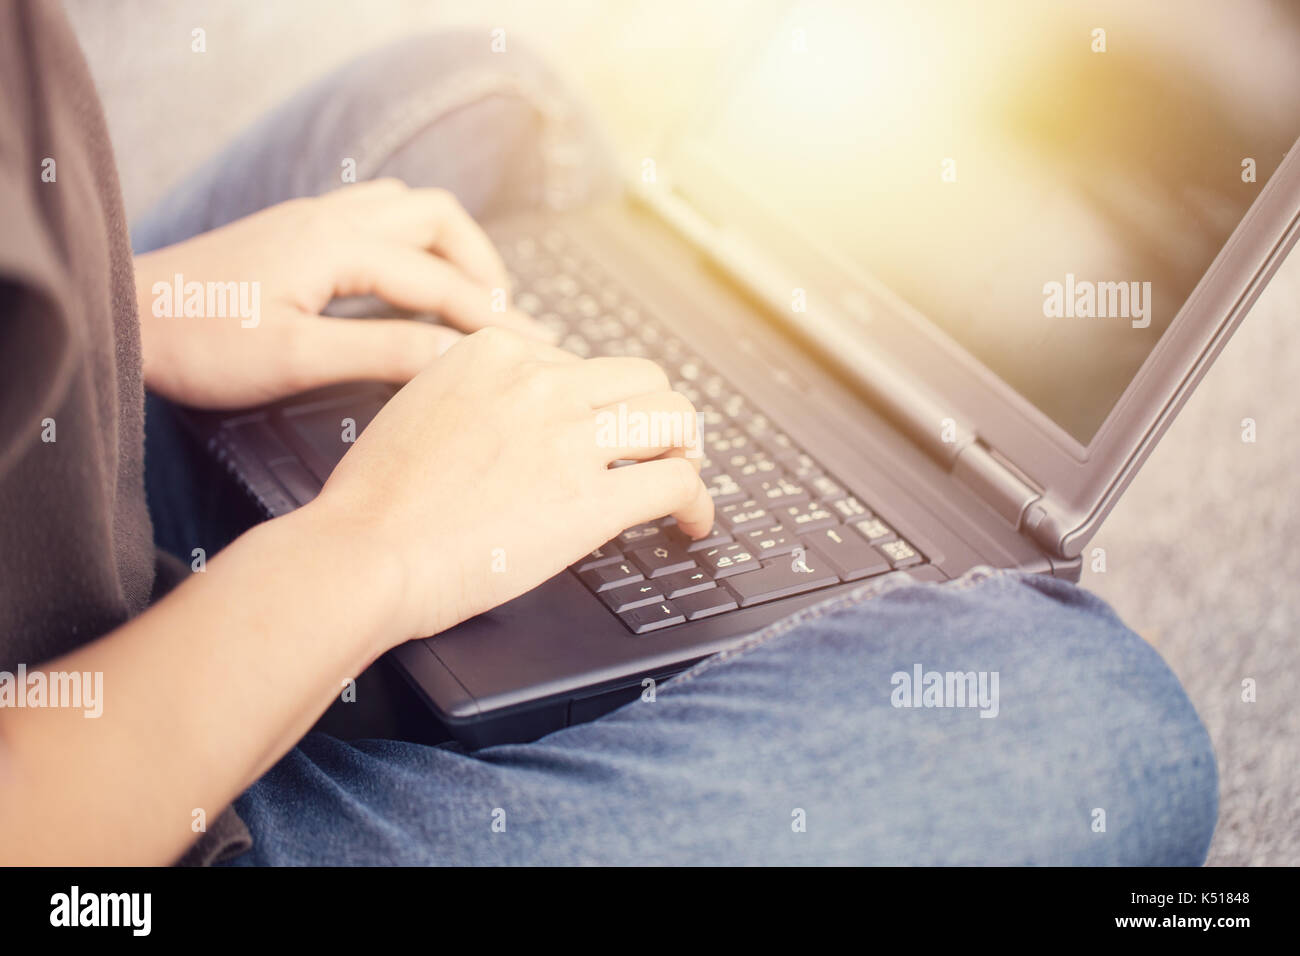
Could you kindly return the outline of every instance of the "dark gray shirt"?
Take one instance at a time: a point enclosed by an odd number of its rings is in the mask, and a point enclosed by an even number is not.
[[[13,671],[20,662],[32,668],[122,625],[178,580],[180,563],[161,558],[155,549],[143,484],[144,388],[133,264],[120,190],[104,117],[86,64],[59,4],[45,0],[0,2],[0,670]],[[218,820],[187,861],[203,860],[248,838],[237,818],[228,813]]]

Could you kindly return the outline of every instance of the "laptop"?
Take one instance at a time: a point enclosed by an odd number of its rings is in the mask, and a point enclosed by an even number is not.
[[[450,734],[471,747],[532,738],[595,717],[639,695],[647,679],[662,680],[793,613],[875,580],[947,581],[981,564],[1078,580],[1096,531],[1300,234],[1300,18],[1288,6],[1264,1],[1188,16],[1171,4],[1046,5],[999,19],[989,3],[791,4],[754,23],[695,110],[652,156],[630,156],[627,186],[617,201],[580,211],[531,213],[487,225],[515,278],[515,302],[557,332],[562,346],[580,355],[637,355],[656,360],[702,415],[702,474],[716,503],[717,523],[706,539],[690,542],[668,518],[631,528],[531,592],[441,634],[399,646],[388,657]],[[311,501],[344,451],[394,392],[389,385],[362,383],[333,387],[250,411],[193,414],[192,425],[268,517]]]

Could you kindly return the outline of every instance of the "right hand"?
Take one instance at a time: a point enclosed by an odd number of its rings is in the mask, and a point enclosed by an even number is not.
[[[391,624],[389,646],[438,632],[530,590],[630,526],[672,513],[685,533],[698,539],[710,530],[714,515],[713,501],[698,474],[699,462],[683,455],[681,447],[612,448],[598,441],[597,412],[626,403],[629,410],[685,415],[687,443],[696,439],[694,410],[685,397],[671,391],[665,372],[649,361],[632,358],[585,359],[495,327],[467,336],[402,388],[378,414],[336,468],[319,496],[306,508],[348,532],[340,537],[359,555],[394,555],[403,581]],[[610,469],[616,459],[639,459],[636,464]]]

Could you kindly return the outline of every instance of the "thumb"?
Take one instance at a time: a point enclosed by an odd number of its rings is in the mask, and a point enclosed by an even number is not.
[[[293,339],[291,349],[294,379],[304,390],[343,381],[376,380],[401,384],[414,377],[463,337],[462,333],[445,327],[407,319],[355,319],[304,315],[289,332]]]

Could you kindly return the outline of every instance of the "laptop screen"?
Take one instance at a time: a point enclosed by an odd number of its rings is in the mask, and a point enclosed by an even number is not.
[[[882,281],[1081,443],[1087,445],[1300,132],[1300,4],[1290,0],[1165,0],[1061,3],[999,0],[887,0],[837,3],[814,0],[795,4],[765,27],[754,56],[695,132],[699,148],[790,228],[853,274]]]

